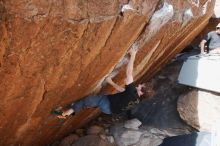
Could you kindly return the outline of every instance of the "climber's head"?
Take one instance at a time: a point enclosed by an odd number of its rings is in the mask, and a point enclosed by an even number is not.
[[[139,97],[143,95],[144,95],[144,90],[146,87],[145,83],[141,83],[143,84],[138,84],[137,88],[136,86],[137,93]]]
[[[220,22],[216,27],[216,33],[219,34],[220,34]]]

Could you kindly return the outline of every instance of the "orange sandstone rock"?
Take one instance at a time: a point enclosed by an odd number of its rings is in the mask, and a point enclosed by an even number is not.
[[[142,1],[136,0],[123,1],[115,0],[58,0],[54,1],[32,0],[0,0],[0,100],[0,145],[11,145],[32,146],[46,145],[57,139],[61,138],[74,129],[79,127],[88,121],[99,112],[93,108],[87,110],[74,117],[69,118],[63,122],[50,115],[50,111],[58,105],[64,106],[72,101],[77,100],[93,92],[98,92],[102,86],[104,78],[112,72],[116,73],[117,82],[122,83],[124,79],[124,69],[126,61],[126,53],[130,47],[138,47],[139,49],[135,63],[135,81],[145,74],[148,79],[173,57],[177,53],[187,45],[206,25],[213,12],[214,0],[204,0],[199,3],[192,1],[184,1],[168,0],[165,4],[158,0],[151,1],[147,0]]]

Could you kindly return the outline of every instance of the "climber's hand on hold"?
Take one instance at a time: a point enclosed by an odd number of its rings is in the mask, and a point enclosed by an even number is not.
[[[57,117],[57,118],[62,119],[66,119],[68,117],[60,115],[58,116]]]

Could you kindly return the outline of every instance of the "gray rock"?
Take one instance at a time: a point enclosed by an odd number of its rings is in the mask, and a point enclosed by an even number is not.
[[[110,143],[114,143],[115,141],[113,136],[108,136],[106,137],[107,139]]]
[[[101,134],[100,137],[101,138],[104,140],[106,140],[110,142],[110,143],[114,143],[115,141],[113,136],[107,136],[103,134]]]
[[[115,146],[115,145],[111,143],[106,140],[104,140],[98,136],[94,135],[90,135],[82,137],[71,146]]]
[[[141,137],[138,143],[132,146],[157,146],[163,142],[164,137],[160,137],[153,134],[150,134],[152,133],[146,131]]]
[[[124,127],[124,124],[118,124],[114,126],[111,130],[115,140],[115,143],[119,146],[158,146],[166,136],[167,132],[165,131],[150,127],[142,127],[137,130],[128,129]]]
[[[122,134],[120,138],[120,143],[119,141],[120,145],[122,142],[123,146],[127,146],[135,144],[139,141],[140,138],[143,133],[139,131],[129,130],[125,130],[123,134]]]
[[[136,129],[136,131],[141,124],[143,124],[137,119],[131,119],[133,120],[129,120],[125,122],[124,127],[130,129]]]

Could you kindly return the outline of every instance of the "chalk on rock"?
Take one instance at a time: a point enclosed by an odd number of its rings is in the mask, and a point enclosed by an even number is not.
[[[123,5],[121,11],[122,12],[124,12],[128,10],[135,10],[131,5],[127,4],[125,5]]]

